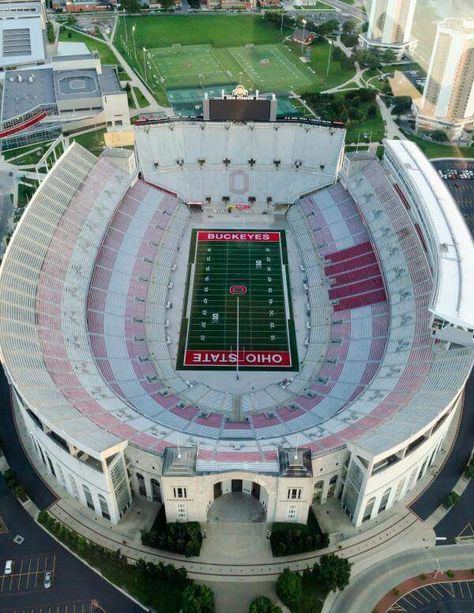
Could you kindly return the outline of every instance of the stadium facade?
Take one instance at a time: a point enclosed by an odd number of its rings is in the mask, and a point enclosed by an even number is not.
[[[343,156],[344,130],[315,122],[223,123],[175,120],[137,128],[138,165],[131,151],[106,149],[98,158],[74,143],[63,154],[37,189],[10,242],[0,270],[0,353],[15,404],[26,425],[39,462],[56,478],[59,492],[66,491],[97,514],[116,524],[133,504],[133,494],[164,505],[168,521],[205,520],[215,498],[237,490],[259,499],[268,521],[306,522],[309,507],[337,496],[355,526],[373,518],[409,493],[436,459],[462,398],[473,361],[473,246],[471,236],[449,192],[417,146],[406,141],[386,141],[384,163],[364,154]],[[240,228],[246,218],[255,230],[284,229],[287,236],[288,263],[299,357],[299,371],[266,373],[175,370],[185,293],[189,290],[188,257],[192,231],[198,228]]]

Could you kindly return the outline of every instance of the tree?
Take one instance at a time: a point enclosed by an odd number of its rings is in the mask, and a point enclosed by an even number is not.
[[[436,141],[439,142],[445,142],[449,139],[448,138],[445,132],[441,130],[436,130],[431,133],[431,138]]]
[[[175,3],[174,0],[160,0],[161,9],[168,10],[175,7]]]
[[[287,567],[282,574],[278,577],[276,587],[277,595],[286,606],[292,611],[297,611],[302,601],[302,579],[299,574],[291,572]]]
[[[214,613],[214,595],[211,589],[207,586],[193,583],[184,590],[182,599],[181,608],[182,613]]]
[[[385,63],[391,63],[395,61],[396,59],[396,55],[392,49],[388,49],[383,53],[382,57],[382,61]]]
[[[443,502],[443,506],[447,509],[448,509],[457,503],[460,497],[456,492],[452,491],[444,498]]]
[[[355,20],[351,19],[349,19],[343,23],[342,29],[344,33],[350,33],[355,31],[356,29],[356,24]]]
[[[121,0],[121,8],[127,12],[131,12],[133,13],[140,12],[141,10],[141,5],[139,1],[140,0]]]
[[[263,596],[259,596],[252,602],[249,608],[249,613],[282,613],[281,608],[273,603],[269,598]]]
[[[71,26],[75,24],[76,24],[77,20],[73,15],[68,15],[68,16],[66,20],[66,25]]]
[[[412,100],[410,96],[396,96],[392,98],[393,106],[393,113],[396,115],[400,115],[407,112],[411,109]]]
[[[343,590],[349,584],[351,573],[351,564],[347,559],[338,557],[335,553],[322,555],[319,565],[317,562],[314,566],[312,574],[314,578],[325,590],[330,591]]]

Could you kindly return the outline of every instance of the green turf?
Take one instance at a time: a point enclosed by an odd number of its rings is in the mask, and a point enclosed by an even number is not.
[[[260,44],[277,43],[290,33],[290,29],[284,29],[282,35],[279,27],[267,20],[262,16],[250,15],[204,15],[172,16],[139,16],[126,18],[126,33],[123,18],[116,29],[115,42],[119,47],[125,39],[132,40],[132,28],[135,24],[134,38],[137,48],[147,47],[170,47],[174,44],[191,45],[211,44],[215,47],[228,47],[244,45],[248,43]]]
[[[242,71],[247,73],[257,89],[271,90],[275,92],[285,92],[310,88],[313,76],[306,66],[293,56],[281,45],[260,45],[252,47],[235,47],[228,50],[241,67]]]
[[[252,15],[207,15],[158,17],[148,16],[127,18],[125,27],[121,18],[114,42],[148,86],[161,105],[171,103],[178,97],[167,96],[170,89],[222,86],[241,82],[250,90],[259,89],[266,92],[285,93],[292,91],[303,93],[320,91],[340,84],[354,76],[354,69],[336,60],[332,60],[328,77],[326,72],[330,46],[326,41],[313,44],[310,49],[311,61],[307,64],[300,62],[301,47],[283,40],[292,30],[285,30],[281,35],[279,27],[260,16]]]
[[[202,366],[185,366],[185,352],[194,350],[209,351],[243,351],[248,352],[269,351],[290,352],[293,368],[286,367],[285,370],[297,369],[298,365],[292,318],[291,300],[287,272],[285,231],[280,231],[280,240],[275,242],[251,241],[214,241],[198,240],[198,230],[194,230],[190,248],[189,271],[178,359],[178,368],[202,368]],[[231,286],[246,286],[246,293],[239,295],[231,294]],[[207,364],[205,368],[236,368],[227,364],[212,366]],[[240,366],[244,369],[258,370],[259,366]],[[210,232],[236,232],[231,230],[210,230]],[[213,319],[216,313],[219,320]]]

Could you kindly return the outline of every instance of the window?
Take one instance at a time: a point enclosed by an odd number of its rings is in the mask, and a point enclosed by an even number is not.
[[[70,484],[71,488],[71,492],[73,496],[77,499],[79,499],[79,495],[76,483],[74,478],[70,475],[69,476]]]
[[[87,485],[83,484],[83,490],[87,505],[89,509],[95,510],[95,509],[92,496],[90,491]]]
[[[102,516],[106,519],[110,520],[110,516],[107,502],[103,495],[99,494],[98,493],[98,498],[101,510]]]
[[[378,511],[379,513],[383,511],[387,508],[387,504],[391,493],[391,488],[388,488],[384,493],[382,497]]]
[[[301,499],[301,495],[302,489],[300,488],[290,488],[292,489],[288,489],[288,493],[287,498],[290,499]]]
[[[370,498],[366,505],[365,510],[362,521],[366,521],[370,519],[371,517],[375,502],[376,498],[372,497],[373,498]]]
[[[297,517],[297,509],[296,505],[289,505],[288,510],[288,520],[291,521],[296,521]]]
[[[174,498],[187,498],[187,491],[185,487],[174,487],[173,490],[174,494]]]
[[[146,497],[147,494],[146,491],[145,481],[143,475],[139,473],[136,473],[136,478],[137,478],[139,494]]]
[[[185,505],[184,503],[178,503],[177,508],[177,516],[178,520],[185,521],[186,521],[187,517]]]
[[[324,483],[322,480],[315,483],[313,494],[313,502],[319,504],[321,503]]]
[[[150,481],[152,489],[152,496],[153,502],[161,502],[161,494],[160,485],[158,481],[155,479],[153,477]]]

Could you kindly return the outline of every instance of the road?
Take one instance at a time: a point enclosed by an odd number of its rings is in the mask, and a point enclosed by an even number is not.
[[[410,507],[421,519],[426,520],[440,504],[445,497],[453,489],[464,469],[471,455],[472,451],[474,428],[474,373],[472,373],[466,386],[464,406],[456,440],[449,456],[436,478],[414,503]],[[472,511],[472,497],[470,501],[464,494],[455,508],[457,513],[462,514],[461,510],[465,505]],[[472,493],[472,482],[470,486]]]
[[[325,4],[332,6],[341,10],[342,12],[360,20],[365,21],[367,18],[365,12],[359,9],[340,0],[324,0]]]
[[[374,610],[375,606],[381,598],[395,586],[407,579],[425,572],[430,572],[437,569],[437,559],[442,570],[455,569],[470,569],[473,563],[474,555],[474,544],[464,545],[451,545],[441,548],[435,548],[411,550],[388,558],[374,566],[369,567],[355,577],[347,588],[335,597],[326,601],[323,612],[324,613],[367,613]]]
[[[0,611],[21,607],[22,611],[35,605],[50,606],[54,605],[54,611],[58,613],[72,612],[76,605],[76,611],[85,610],[84,606],[89,605],[86,611],[91,611],[90,604],[94,599],[108,612],[133,613],[144,609],[112,586],[65,549],[37,525],[23,507],[8,491],[4,479],[0,477],[0,551]],[[43,587],[44,573],[47,570],[52,572],[52,586],[48,591]],[[4,576],[5,559],[15,560],[12,575]],[[17,544],[11,539],[19,534],[26,540],[21,544]]]

